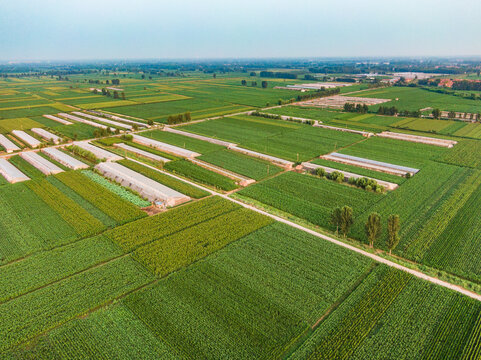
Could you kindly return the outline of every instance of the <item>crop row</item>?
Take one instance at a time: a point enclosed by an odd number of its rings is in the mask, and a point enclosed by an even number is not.
[[[280,358],[284,353],[333,302],[351,286],[370,265],[370,261],[327,242],[321,242],[315,237],[279,223],[274,223],[252,233],[185,269],[175,273],[163,279],[153,287],[133,294],[125,299],[125,304],[159,336],[180,352],[180,357],[197,359],[214,358],[253,358],[257,359]]]
[[[45,180],[40,181],[31,181],[26,184],[30,189],[61,216],[69,225],[73,227],[79,236],[83,237],[95,234],[103,230],[104,226],[102,223],[90,214],[71,199],[66,196],[54,186]]]
[[[430,160],[436,159],[450,150],[435,146],[403,141],[395,139],[390,139],[378,137],[372,137],[340,151],[344,154],[366,158],[373,160],[382,161],[397,165],[421,168]]]
[[[169,236],[163,237],[158,240],[137,249],[134,253],[134,257],[137,259],[154,273],[162,277],[216,251],[230,243],[260,228],[272,223],[272,219],[247,209],[242,208],[216,217]]]
[[[338,327],[326,340],[321,342],[310,358],[335,359],[347,359],[353,353],[356,348],[368,334],[373,327],[410,280],[411,276],[394,269],[390,269],[386,273],[373,289],[366,294],[356,306],[352,308],[348,316],[340,323]]]
[[[45,202],[39,197],[24,183],[18,183],[0,188],[0,226],[1,230],[0,243],[0,263],[18,258],[39,250],[49,248],[54,246],[76,238],[78,236],[73,227],[63,220],[61,216]]]
[[[179,160],[175,161],[169,162],[164,165],[164,168],[170,171],[175,174],[179,174],[185,177],[193,180],[202,184],[208,185],[226,191],[234,190],[238,187],[233,180],[224,176],[204,168],[186,160]]]
[[[215,217],[240,208],[240,206],[220,197],[212,197],[175,208],[167,212],[150,217],[144,218],[115,228],[106,232],[105,235],[120,246],[126,252],[132,251],[138,247],[165,236],[167,236]]]
[[[314,177],[292,172],[289,172],[246,188],[239,192],[240,195],[253,199],[306,220],[314,224],[330,228],[329,220],[332,211],[335,207],[349,205],[354,209],[355,215],[359,214],[372,203],[382,199],[384,195],[370,192],[329,181],[323,181]]]
[[[54,249],[37,253],[25,258],[25,259],[0,267],[0,303],[58,280],[88,268],[99,263],[110,259],[121,254],[118,248],[109,240],[101,236],[81,240],[65,246],[58,247]]]
[[[481,274],[479,266],[479,258],[481,255],[479,231],[481,224],[481,218],[474,215],[473,210],[478,208],[481,201],[481,185],[479,185],[455,216],[430,249],[424,260],[429,265],[444,269],[477,282],[481,282]]]
[[[397,189],[389,193],[379,201],[374,203],[368,208],[358,217],[356,217],[351,233],[353,237],[365,241],[366,239],[364,228],[369,213],[376,212],[384,219],[391,214],[399,214],[401,221],[401,227],[400,234],[401,240],[396,250],[397,253],[403,254],[405,250],[416,237],[417,234],[433,215],[436,210],[456,187],[466,178],[466,169],[453,166],[430,162],[420,172],[410,179]],[[386,227],[382,227],[381,240],[386,238]],[[377,246],[384,248],[384,241],[381,241]]]
[[[477,172],[466,172],[466,177],[450,195],[441,206],[438,207],[436,211],[431,217],[428,222],[417,235],[415,240],[410,245],[406,254],[412,258],[413,257],[423,258],[425,253],[447,228],[452,220],[468,200],[472,194],[481,184],[481,174]]]
[[[283,134],[262,139],[255,141],[249,141],[241,144],[242,146],[252,150],[293,161],[307,161],[320,155],[325,154],[346,146],[362,139],[361,135],[345,132],[338,131],[303,125],[303,127],[297,130],[284,133]]]
[[[118,359],[176,359],[167,345],[153,335],[151,331],[127,308],[121,305],[117,305],[93,312],[88,317],[71,321],[62,326],[51,331],[46,335],[39,338],[33,343],[12,349],[5,354],[7,359],[36,359],[40,360],[61,359],[99,359],[103,360]]]
[[[119,161],[119,163],[147,177],[164,185],[181,193],[190,197],[198,199],[209,195],[209,193],[196,187],[176,179],[168,175],[163,174],[159,172],[137,163],[127,159]]]
[[[183,126],[182,129],[195,133],[241,144],[246,142],[255,141],[267,138],[300,128],[302,125],[291,123],[271,119],[259,118],[248,116],[235,116],[233,117],[216,119]]]
[[[430,343],[425,349],[423,358],[428,359],[446,359],[459,358],[463,352],[468,353],[478,347],[468,343],[470,337],[476,333],[475,329],[476,321],[480,312],[480,308],[475,300],[456,294],[447,303],[447,308],[440,320],[432,336]]]
[[[462,359],[468,359],[470,360],[475,359],[479,359],[481,355],[481,313],[477,319],[476,323],[462,355]]]
[[[105,303],[116,297],[124,294],[152,280],[151,275],[138,264],[129,257],[125,257],[75,275],[66,279],[9,301],[0,305],[0,311],[2,318],[0,325],[0,352],[10,347],[44,332]]]
[[[130,221],[143,217],[145,213],[131,203],[124,200],[117,195],[107,190],[79,172],[70,171],[55,175],[55,177],[102,211],[109,216],[121,224]]]
[[[461,140],[454,147],[444,154],[441,160],[447,163],[454,164],[460,166],[464,166],[476,168],[481,169],[481,159],[479,155],[481,152],[481,141],[469,140]]]
[[[350,359],[357,360],[365,359],[382,360],[389,354],[389,358],[398,359],[424,359],[431,353],[453,352],[454,356],[440,358],[458,358],[462,351],[464,344],[463,332],[470,333],[473,314],[475,319],[479,306],[476,301],[470,301],[477,309],[471,314],[468,307],[458,311],[464,312],[459,320],[467,322],[460,325],[454,320],[447,319],[455,314],[449,312],[451,307],[456,305],[455,297],[464,297],[449,290],[413,277],[405,288],[397,297],[351,356]],[[455,337],[460,343],[449,341],[443,342],[442,332],[447,339]]]
[[[212,152],[201,156],[199,159],[228,170],[255,180],[260,180],[264,178],[279,173],[282,169],[265,161],[235,152],[227,150],[221,150],[223,151]]]

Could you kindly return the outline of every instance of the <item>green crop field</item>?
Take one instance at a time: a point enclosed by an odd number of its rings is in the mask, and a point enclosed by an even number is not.
[[[459,358],[462,354],[479,353],[479,343],[473,343],[481,308],[477,302],[412,278],[408,275],[379,267],[324,321],[316,329],[308,340],[291,355],[292,359],[311,359],[315,358],[330,359],[348,358],[353,359],[385,359],[384,351],[390,354],[388,358],[402,359],[425,358]],[[413,338],[418,340],[414,342],[409,341]]]
[[[422,168],[428,161],[437,159],[444,154],[452,151],[445,148],[435,146],[378,137],[372,137],[352,146],[349,146],[339,151],[340,153],[398,165],[418,168]]]
[[[375,203],[386,195],[372,193],[356,188],[311,176],[289,172],[267,180],[241,190],[238,194],[261,202],[280,210],[306,220],[314,224],[330,228],[329,220],[331,212],[335,207],[340,206],[348,205],[355,209],[355,215],[360,215],[371,203]]]
[[[223,148],[221,146],[196,139],[176,134],[163,131],[153,130],[155,131],[142,132],[141,135],[145,137],[163,142],[203,154],[213,151],[217,151]]]
[[[401,110],[411,110],[409,111],[420,110],[429,107],[447,111],[469,112],[476,113],[481,111],[481,104],[476,100],[467,99],[450,95],[436,93],[419,88],[403,87],[389,87],[360,92],[359,94],[353,96],[380,98],[385,99],[391,99],[392,101],[381,104],[384,106],[394,106]],[[378,105],[372,107],[375,111],[380,106]]]
[[[309,325],[313,322],[345,291],[353,284],[370,265],[368,260],[356,256],[350,257],[349,265],[341,269],[337,266],[347,254],[339,249],[281,225],[276,224],[262,229],[233,244],[215,255],[197,263],[187,271],[176,273],[152,288],[132,295],[125,300],[125,304],[159,336],[179,351],[181,357],[196,358],[223,358],[230,357],[253,358],[278,358],[309,329]],[[314,275],[305,278],[305,271]],[[294,271],[284,270],[293,265]],[[208,346],[213,341],[217,346]],[[188,336],[181,336],[187,330]],[[332,289],[328,284],[336,284]]]
[[[362,139],[360,135],[319,128],[285,121],[268,119],[249,116],[213,120],[181,127],[185,130],[212,137],[237,143],[246,148],[292,161],[305,161],[338,149]]]
[[[255,180],[260,180],[266,177],[276,174],[283,170],[278,167],[271,164],[265,161],[241,154],[233,151],[225,150],[213,152],[200,156],[199,159],[228,170]]]
[[[259,140],[281,134],[302,127],[301,125],[275,120],[246,116],[236,116],[234,117],[216,119],[190,125],[184,126],[180,129],[191,132],[237,143],[242,143],[250,141]]]
[[[229,191],[236,189],[238,187],[232,179],[202,167],[186,160],[177,160],[165,164],[164,168],[174,174],[180,175],[196,182],[213,187],[220,190]]]
[[[220,60],[203,63],[111,62],[67,64],[13,62],[0,64],[0,132],[22,149],[8,154],[2,147],[0,170],[6,174],[16,167],[31,179],[12,185],[0,174],[0,359],[9,359],[394,359],[477,359],[481,357],[481,236],[481,123],[468,121],[377,115],[378,104],[365,113],[300,106],[298,101],[337,93],[286,90],[287,85],[334,81],[355,84],[339,91],[354,96],[391,99],[382,105],[430,113],[432,108],[462,112],[481,112],[480,90],[457,90],[451,95],[411,86],[378,87],[377,80],[390,78],[387,64],[306,60],[224,62]],[[18,154],[33,150],[10,133],[22,129],[35,138],[33,127],[43,128],[63,138],[57,149],[87,164],[89,169],[73,170],[52,160],[65,171],[48,177]],[[115,182],[95,171],[94,162],[64,149],[75,140],[85,140],[125,158],[116,162],[154,181],[138,193],[120,184],[139,189],[135,176]],[[359,134],[304,124],[294,119],[281,120],[274,115],[312,119],[330,126],[374,132],[390,131],[458,141],[450,148]],[[365,185],[309,174],[300,163],[305,161],[397,184],[397,189],[378,193]],[[403,177],[320,159],[331,151],[419,169],[413,176]],[[131,131],[112,124],[113,131],[77,122],[67,126],[43,116],[89,110],[94,115],[120,122],[142,122]],[[210,142],[164,131],[170,116],[189,113],[192,122],[168,125],[180,130],[233,143],[239,147],[295,163],[281,168],[270,156],[253,157]],[[200,164],[130,141],[133,130],[140,135],[198,153]],[[333,210],[348,205],[354,210],[346,237],[336,232]],[[121,142],[169,159],[166,163],[152,161],[114,147]],[[453,76],[477,79],[473,60],[465,64],[449,60]],[[392,250],[388,245],[388,216],[399,215],[399,241]],[[168,187],[192,199],[173,207],[163,206]],[[256,181],[243,187],[237,181],[206,168],[208,164]],[[152,202],[141,197],[145,190],[156,191],[160,198]],[[377,224],[373,213],[380,215],[380,231],[374,233]],[[252,109],[269,115],[246,115]],[[377,236],[370,247],[369,232]],[[378,71],[383,76],[363,76]],[[393,61],[388,67],[404,67]],[[53,146],[42,140],[41,148]]]
[[[481,152],[481,141],[465,140],[461,140],[455,147],[444,154],[440,161],[456,165],[471,167],[481,169],[481,158],[479,155]]]
[[[95,182],[79,172],[66,172],[56,175],[55,177],[89,202],[119,223],[123,223],[137,219],[146,215],[133,204],[124,200],[119,196],[109,191],[107,191]]]

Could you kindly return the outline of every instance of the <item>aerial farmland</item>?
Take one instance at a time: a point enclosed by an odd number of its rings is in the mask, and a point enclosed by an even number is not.
[[[458,3],[441,1],[434,14],[423,0],[392,10],[392,4],[375,0],[337,3],[268,1],[222,2],[217,0],[166,2],[151,1],[28,2],[21,0],[0,4],[0,359],[16,360],[245,359],[285,360],[304,359],[342,360],[481,359],[481,57],[459,55],[479,50],[479,3],[469,0],[461,22]],[[416,55],[420,48],[428,54],[447,53],[442,57]],[[421,21],[412,14],[431,14]]]
[[[247,74],[235,72],[217,76],[196,71],[179,77],[149,76],[132,72],[110,73],[100,70],[95,74],[61,77],[6,75],[0,82],[1,101],[0,217],[0,305],[3,320],[0,324],[0,352],[9,358],[132,358],[134,353],[146,358],[313,358],[380,358],[447,357],[476,356],[481,350],[477,336],[481,316],[480,219],[475,210],[481,202],[480,138],[477,121],[379,114],[379,106],[411,88],[384,87],[380,90],[358,89],[346,96],[335,94],[339,86],[304,86],[302,94],[279,86],[277,79],[262,89],[242,85]],[[117,97],[91,90],[92,81],[102,87],[119,79],[123,93]],[[382,94],[385,101],[359,101],[354,108],[344,104]],[[378,217],[379,228],[373,236],[366,224]],[[405,341],[393,334],[406,333],[423,341]],[[418,99],[406,107],[429,107],[430,97],[420,104]],[[332,97],[335,106],[317,104]],[[294,86],[299,80],[285,79]]]

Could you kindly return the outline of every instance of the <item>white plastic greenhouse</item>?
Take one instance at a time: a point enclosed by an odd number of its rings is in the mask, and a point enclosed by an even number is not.
[[[0,158],[0,173],[8,182],[13,183],[29,180],[29,177],[24,174],[13,165],[4,158]]]
[[[103,118],[98,117],[93,115],[81,112],[72,112],[73,114],[91,119],[119,127],[124,129],[131,130],[132,126]]]
[[[105,125],[104,125],[76,116],[65,113],[61,113],[57,114],[68,119],[79,122],[99,128],[106,129],[108,129],[109,127]],[[117,130],[114,128],[110,128],[110,130],[113,131]]]
[[[321,158],[346,164],[358,166],[364,168],[396,175],[403,176],[407,174],[413,175],[417,173],[419,169],[402,166],[373,160],[334,152],[327,155],[321,156]]]
[[[56,174],[64,171],[56,165],[52,163],[35,152],[31,151],[32,152],[23,152],[19,154],[19,156],[46,175]]]
[[[100,163],[94,167],[106,177],[119,183],[137,192],[142,196],[153,202],[161,202],[166,206],[174,206],[189,201],[190,197],[186,196],[155,181],[126,167],[116,163]]]
[[[41,142],[25,132],[20,130],[13,130],[12,133],[15,136],[31,147],[34,148],[36,148],[41,145]]]
[[[41,151],[49,156],[49,157],[63,165],[74,170],[82,169],[86,169],[90,167],[89,166],[78,160],[72,157],[56,148],[45,148]]]
[[[128,123],[137,125],[140,127],[149,127],[147,124],[122,117],[99,111],[96,111],[92,110],[89,112],[97,114],[101,116],[107,117],[111,119],[120,121]]]
[[[164,131],[181,135],[205,141],[222,146],[229,148],[236,145],[235,143],[231,143],[213,138],[196,134],[183,131],[167,126],[166,125],[163,129]]]
[[[58,136],[44,129],[40,128],[32,128],[31,131],[44,139],[48,141],[52,141],[53,143],[58,144],[61,142],[61,138]]]
[[[87,141],[79,141],[72,143],[75,145],[94,154],[98,159],[104,159],[107,161],[116,161],[121,160],[124,158],[116,154],[110,152],[99,147],[95,146],[91,144]]]
[[[0,146],[2,146],[8,154],[14,151],[20,150],[20,148],[16,145],[4,135],[2,134],[0,134]]]
[[[155,140],[145,137],[133,134],[133,141],[146,146],[150,146],[159,150],[176,155],[181,157],[190,158],[194,158],[201,155],[201,154],[185,149],[172,145],[168,144]]]
[[[134,147],[123,143],[115,143],[114,146],[128,151],[144,157],[154,161],[167,162],[171,160],[166,158]]]
[[[58,122],[65,125],[70,125],[73,123],[71,122],[66,120],[53,115],[43,115],[43,117],[47,118],[54,121]]]
[[[409,134],[398,133],[386,131],[377,134],[377,136],[381,137],[394,139],[407,141],[432,145],[450,148],[457,144],[457,141],[445,139],[434,138],[415,135]]]

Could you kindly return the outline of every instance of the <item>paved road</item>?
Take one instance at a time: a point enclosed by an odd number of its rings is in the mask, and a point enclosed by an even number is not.
[[[457,292],[481,302],[481,295],[475,293],[458,286],[428,275],[416,270],[408,268],[379,256],[366,251],[338,240],[326,235],[321,234],[317,232],[262,210],[232,198],[225,194],[221,194],[192,182],[156,168],[137,161],[134,159],[129,159],[143,165],[150,167],[152,169],[202,189],[214,195],[220,196],[228,200],[238,204],[244,207],[270,217],[275,220],[305,232],[324,240],[328,241],[349,250],[370,258],[375,261],[397,269],[411,274],[416,277]]]

